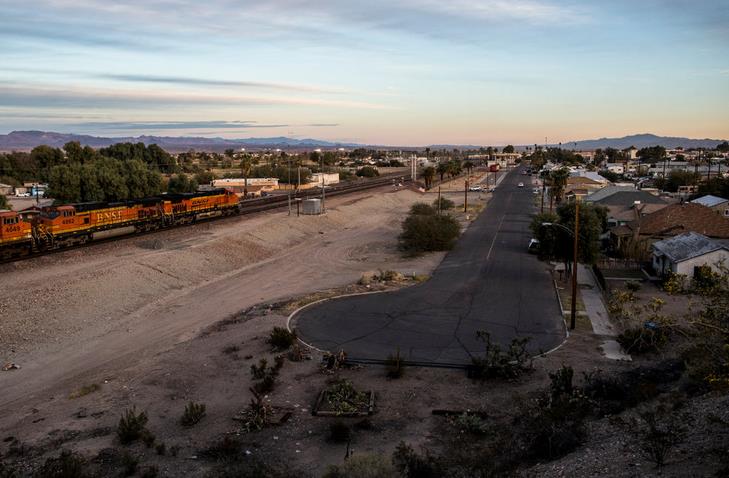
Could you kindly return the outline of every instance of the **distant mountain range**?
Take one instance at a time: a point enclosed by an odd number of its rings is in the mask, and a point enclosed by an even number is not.
[[[151,144],[156,144],[169,152],[182,152],[190,149],[221,152],[230,148],[237,149],[241,148],[260,149],[272,148],[291,149],[338,148],[338,147],[351,148],[360,146],[352,143],[339,143],[310,139],[296,139],[283,137],[234,139],[195,137],[141,136],[135,137],[106,137],[37,131],[14,131],[6,135],[0,135],[0,151],[29,150],[39,145],[46,145],[54,147],[61,147],[68,142],[77,141],[82,145],[86,145],[96,148],[106,147],[112,144],[125,142]]]
[[[255,138],[236,139],[193,137],[144,136],[133,137],[103,137],[39,131],[14,131],[6,135],[0,135],[0,151],[27,151],[39,145],[47,145],[60,148],[69,141],[75,141],[95,148],[106,147],[115,143],[125,142],[155,144],[170,152],[182,152],[190,149],[221,152],[230,148],[238,149],[243,148],[254,150],[279,148],[285,150],[308,150],[317,148],[330,149],[342,147],[347,149],[369,146],[374,148],[395,149],[424,149],[424,147],[388,147],[350,143],[340,143],[311,139],[296,139],[285,137]],[[651,134],[640,134],[617,138],[605,138],[564,143],[561,146],[568,149],[589,150],[609,148],[623,149],[633,146],[640,148],[659,145],[668,148],[682,147],[687,148],[713,148],[724,140],[708,139],[694,139],[678,137],[663,137]],[[477,149],[481,146],[469,145],[431,145],[431,149]],[[522,151],[527,146],[517,146]]]
[[[605,138],[590,140],[584,140],[562,144],[563,148],[582,150],[594,150],[600,148],[604,149],[608,147],[618,149],[624,149],[633,146],[639,149],[646,147],[657,146],[662,146],[670,149],[681,147],[685,149],[694,148],[714,148],[724,140],[708,139],[693,139],[681,137],[664,137],[651,134],[638,134],[617,138]]]

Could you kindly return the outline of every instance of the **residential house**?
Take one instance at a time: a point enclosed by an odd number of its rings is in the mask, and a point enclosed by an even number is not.
[[[12,195],[14,192],[14,187],[6,184],[0,183],[0,194],[5,196]]]
[[[659,241],[652,245],[652,262],[653,268],[661,277],[669,273],[680,274],[692,279],[698,267],[709,266],[716,272],[721,272],[722,266],[729,264],[729,249],[721,243],[696,232],[687,232],[677,236]]]
[[[700,204],[711,209],[720,214],[726,217],[729,217],[729,200],[716,196],[710,195],[706,195],[693,200],[691,202],[696,204]]]
[[[710,209],[699,204],[689,203],[682,203],[669,205],[655,212],[642,216],[631,222],[613,227],[610,232],[613,245],[617,250],[631,250],[634,255],[641,256],[645,252],[649,251],[652,243],[687,232],[695,232],[713,239],[729,239],[729,219],[717,214]]]
[[[626,224],[641,218],[646,215],[651,214],[667,206],[668,202],[664,199],[645,191],[632,188],[626,188],[610,187],[595,194],[588,196],[585,200],[594,204],[606,207],[608,210],[608,226],[613,227]]]

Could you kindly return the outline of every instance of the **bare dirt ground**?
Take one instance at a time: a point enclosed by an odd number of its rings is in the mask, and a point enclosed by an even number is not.
[[[574,367],[576,376],[598,369],[617,373],[635,365],[602,359],[599,349],[601,340],[580,324],[563,346],[534,362],[535,370],[522,380],[481,382],[468,379],[462,370],[407,368],[402,379],[387,379],[382,366],[362,366],[324,374],[318,352],[299,362],[285,361],[275,388],[266,398],[279,416],[292,414],[284,424],[245,434],[233,417],[251,402],[251,365],[266,357],[271,364],[274,355],[266,340],[273,326],[285,326],[288,315],[300,305],[331,295],[408,286],[412,281],[358,285],[362,272],[380,269],[427,276],[444,257],[440,253],[406,260],[396,251],[396,237],[408,206],[417,201],[432,202],[435,195],[386,189],[329,200],[327,216],[290,218],[283,211],[203,224],[4,266],[0,272],[0,360],[19,364],[21,369],[0,373],[0,458],[24,476],[64,449],[80,453],[97,476],[117,475],[127,453],[139,461],[140,470],[156,466],[160,476],[216,476],[220,461],[233,454],[291,466],[315,476],[344,458],[348,445],[329,441],[329,426],[337,419],[315,417],[310,413],[321,389],[334,378],[348,378],[358,389],[376,392],[376,413],[367,419],[343,419],[354,430],[351,445],[355,453],[391,453],[400,441],[437,451],[443,447],[444,434],[456,440],[475,441],[432,413],[433,409],[480,410],[496,418],[549,382],[549,373],[565,363]],[[560,460],[520,470],[522,476],[650,476],[656,473],[637,453],[635,438],[608,418],[595,422],[586,446]],[[130,407],[146,411],[156,446],[121,445],[115,433],[122,411]],[[691,446],[710,450],[705,436],[692,437],[663,470],[663,476],[707,475],[707,465],[690,466]],[[191,429],[179,424],[186,403],[191,400],[206,403],[206,417]],[[692,408],[699,421],[726,405],[725,398],[712,396]],[[456,182],[444,194],[462,206],[463,182]],[[488,195],[471,194],[468,202],[483,205]]]

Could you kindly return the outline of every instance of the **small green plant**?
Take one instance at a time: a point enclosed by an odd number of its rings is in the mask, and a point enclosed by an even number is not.
[[[69,399],[76,399],[95,392],[100,390],[101,386],[95,383],[94,384],[86,385],[73,392],[69,395]]]
[[[482,436],[486,435],[489,431],[488,422],[478,415],[478,414],[466,412],[457,416],[453,420],[453,425],[462,431],[473,435]]]
[[[36,476],[44,478],[82,478],[88,476],[84,469],[86,463],[83,457],[78,454],[65,450],[57,457],[47,459],[44,464],[38,472]]]
[[[255,380],[259,380],[263,379],[266,375],[266,371],[268,364],[267,359],[261,358],[259,361],[258,365],[252,364],[250,368],[252,377]]]
[[[248,407],[238,415],[235,419],[243,424],[243,430],[247,432],[255,431],[263,429],[272,422],[274,410],[270,404],[264,401],[263,397],[251,387],[250,391],[254,394]]]
[[[442,196],[440,198],[440,210],[443,211],[452,209],[455,207],[455,203],[449,199],[446,198]],[[433,203],[433,208],[437,210],[438,210],[438,199],[436,199]]]
[[[295,333],[283,327],[274,327],[269,336],[268,342],[276,351],[283,351],[288,349],[296,342],[297,338]]]
[[[201,403],[197,403],[191,400],[186,406],[183,414],[181,418],[181,424],[187,427],[191,427],[198,423],[205,416],[206,412],[206,408],[205,404]]]
[[[330,465],[324,474],[323,478],[399,478],[401,477],[391,462],[380,455],[359,454],[351,456],[341,465]]]
[[[369,405],[369,399],[367,393],[357,391],[349,380],[343,379],[335,382],[328,386],[325,392],[325,396],[329,407],[339,415],[358,412],[365,406]]]
[[[329,429],[329,438],[331,442],[338,443],[344,443],[348,442],[351,438],[351,431],[350,427],[340,420],[338,420],[331,423]]]
[[[663,288],[669,295],[673,295],[680,294],[684,292],[685,286],[687,279],[686,275],[673,273],[670,273],[664,280],[663,284]]]
[[[395,379],[400,378],[404,375],[404,370],[405,366],[402,359],[400,355],[400,351],[398,348],[396,352],[397,353],[389,355],[385,362],[386,372],[386,376],[391,379]]]
[[[125,410],[125,411],[120,419],[117,430],[117,436],[122,444],[129,444],[141,438],[148,419],[146,413],[144,412],[137,413],[135,407]]]

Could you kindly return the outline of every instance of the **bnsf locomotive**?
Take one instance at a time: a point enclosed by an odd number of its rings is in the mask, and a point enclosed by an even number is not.
[[[190,223],[202,218],[237,214],[240,210],[239,200],[236,194],[223,188],[210,191],[193,193],[174,194],[112,203],[84,203],[45,207],[31,219],[25,221],[19,213],[11,211],[0,212],[0,258],[5,259],[29,254],[33,252],[55,249],[88,242],[114,232],[141,232]]]

